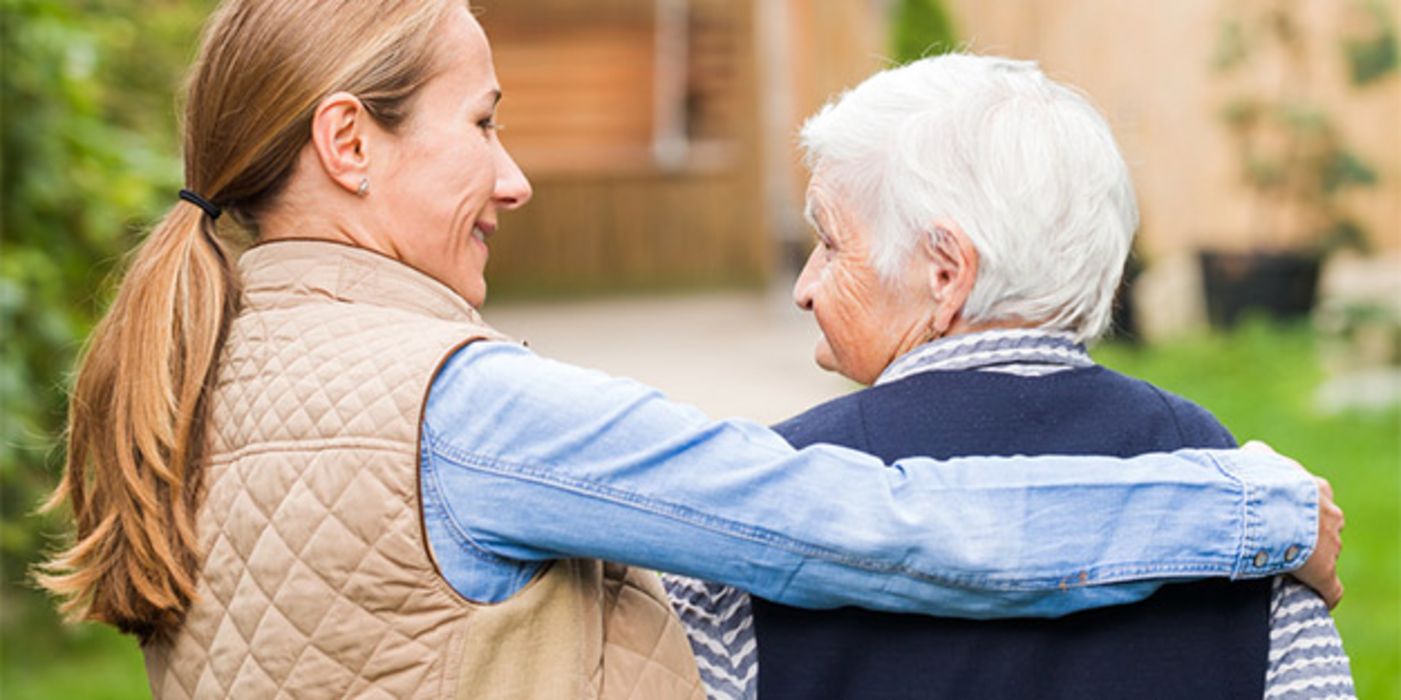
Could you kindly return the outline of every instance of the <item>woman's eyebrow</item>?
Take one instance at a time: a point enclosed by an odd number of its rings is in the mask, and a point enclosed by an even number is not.
[[[472,102],[470,97],[467,98],[467,105],[473,105],[472,109],[487,108],[495,110],[503,98],[503,94],[500,88],[492,88],[481,93],[476,102]]]
[[[818,220],[816,207],[810,200],[805,203],[803,211],[803,218],[819,237],[825,239],[826,235],[823,227]]]

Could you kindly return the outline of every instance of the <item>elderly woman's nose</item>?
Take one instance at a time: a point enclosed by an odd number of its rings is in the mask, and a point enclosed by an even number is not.
[[[810,294],[809,289],[801,286],[795,286],[794,295],[795,304],[801,309],[805,311],[811,311],[813,307],[812,295]]]
[[[495,185],[494,198],[498,206],[509,210],[519,208],[528,202],[533,195],[533,191],[528,179],[514,160],[502,146],[498,152],[497,177]]]
[[[819,272],[820,264],[818,258],[820,254],[820,247],[815,247],[804,266],[794,286],[793,292],[795,304],[802,310],[811,311],[813,307],[813,296],[820,276]]]

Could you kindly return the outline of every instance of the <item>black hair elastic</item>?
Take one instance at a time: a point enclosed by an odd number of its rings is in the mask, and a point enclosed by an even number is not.
[[[181,189],[179,192],[180,199],[191,203],[199,207],[213,220],[218,220],[223,210],[218,206],[187,189]]]

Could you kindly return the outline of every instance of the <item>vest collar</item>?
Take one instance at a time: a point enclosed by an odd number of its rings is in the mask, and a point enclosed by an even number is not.
[[[342,243],[322,240],[297,239],[271,241],[255,245],[238,259],[244,296],[254,306],[273,295],[295,294],[328,297],[338,301],[401,309],[445,320],[484,324],[478,312],[459,295],[441,282],[406,264],[376,252]]]

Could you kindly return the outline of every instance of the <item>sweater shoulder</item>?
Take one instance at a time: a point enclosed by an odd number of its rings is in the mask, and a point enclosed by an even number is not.
[[[1207,448],[1233,448],[1237,446],[1237,441],[1230,431],[1210,411],[1193,401],[1142,379],[1131,377],[1104,367],[1102,374],[1104,381],[1123,387],[1124,393],[1135,397],[1146,404],[1156,402],[1173,422],[1180,436],[1182,447]]]
[[[864,398],[872,389],[863,389],[818,405],[798,415],[774,425],[772,429],[795,447],[800,449],[812,444],[826,443],[866,450],[867,441],[862,428],[861,405]]]

